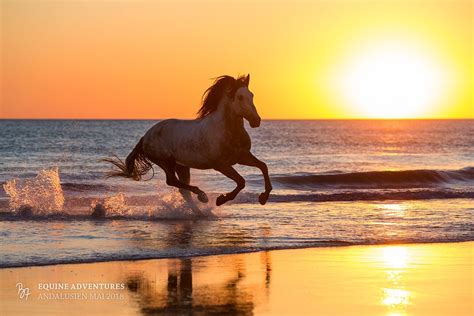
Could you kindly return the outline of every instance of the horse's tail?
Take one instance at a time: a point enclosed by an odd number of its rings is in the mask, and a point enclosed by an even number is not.
[[[115,177],[120,177],[131,178],[139,182],[145,174],[152,168],[152,162],[148,159],[143,150],[143,137],[140,140],[128,156],[124,163],[119,157],[115,156],[111,158],[105,158],[101,160],[113,164],[117,169],[111,171],[106,174],[106,178]]]

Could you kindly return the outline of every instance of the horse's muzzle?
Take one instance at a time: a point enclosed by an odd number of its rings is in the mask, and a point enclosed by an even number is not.
[[[249,121],[250,125],[252,128],[256,128],[260,126],[261,120],[259,116],[257,119],[254,119]]]

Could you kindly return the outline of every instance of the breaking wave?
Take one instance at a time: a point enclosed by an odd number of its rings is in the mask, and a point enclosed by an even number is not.
[[[105,186],[99,183],[61,183],[58,167],[40,171],[36,177],[28,179],[11,179],[2,184],[9,200],[0,200],[0,220],[43,219],[49,218],[76,219],[135,219],[139,220],[188,219],[198,217],[215,217],[219,208],[214,206],[216,193],[210,193],[210,202],[206,204],[194,201],[185,201],[177,191],[173,189],[163,192],[148,192],[138,195],[116,191],[120,187],[103,190]],[[268,201],[275,203],[309,202],[368,201],[450,199],[474,199],[474,190],[470,184],[474,182],[474,167],[470,167],[457,170],[448,171],[432,170],[381,171],[349,173],[286,175],[279,175],[271,178],[277,184]],[[239,193],[236,199],[228,204],[257,203],[258,193],[248,192]],[[296,189],[296,194],[286,194],[281,189]],[[464,183],[468,186],[455,187],[446,184]],[[298,189],[308,189],[312,192],[298,193]],[[116,194],[109,194],[114,190]],[[79,191],[80,195],[75,194]]]
[[[87,197],[67,199],[65,204],[68,211],[56,211],[46,212],[42,209],[37,209],[23,205],[9,212],[0,212],[0,220],[43,220],[47,219],[64,220],[85,220],[98,219],[105,220],[109,219],[158,220],[193,219],[211,219],[223,216],[213,204],[216,196],[207,204],[198,203],[190,205],[182,199],[177,191],[162,195],[146,196],[125,196],[123,192],[100,199]],[[269,202],[278,203],[323,202],[385,201],[423,200],[444,199],[474,199],[474,191],[450,190],[439,190],[421,189],[423,190],[363,192],[351,192],[311,194],[271,194]],[[241,193],[236,199],[228,204],[253,204],[258,203],[258,193]],[[195,208],[199,209],[202,214],[196,214]]]
[[[366,189],[375,188],[379,189],[386,188],[416,188],[435,187],[445,184],[468,183],[474,183],[474,167],[468,167],[458,170],[416,170],[382,171],[359,172],[347,173],[319,174],[284,175],[275,176],[271,179],[290,188],[338,188],[342,189],[347,188]]]
[[[375,201],[398,200],[419,200],[442,199],[465,199],[474,198],[474,191],[470,191],[451,189],[420,189],[416,190],[392,190],[362,191],[356,191],[332,193],[296,194],[270,194],[269,202],[281,203],[290,202],[322,202],[355,201]],[[258,194],[244,193],[239,195],[234,203],[250,203],[258,200]]]

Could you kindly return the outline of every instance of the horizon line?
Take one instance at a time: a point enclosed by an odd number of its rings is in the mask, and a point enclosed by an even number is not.
[[[269,118],[262,118],[262,121],[328,121],[332,120],[332,121],[367,120],[474,120],[474,117],[458,118],[394,118],[366,118],[362,117],[360,118]],[[13,120],[55,120],[61,120],[66,121],[70,120],[97,121],[142,121],[163,120],[170,119],[193,120],[198,118],[182,118],[168,117],[166,118],[0,118],[0,121]]]

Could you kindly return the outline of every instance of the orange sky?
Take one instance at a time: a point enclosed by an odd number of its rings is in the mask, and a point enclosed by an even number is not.
[[[473,1],[385,0],[373,1],[351,0],[315,1],[189,1],[39,0],[1,0],[1,118],[193,118],[197,111],[202,93],[211,83],[210,77],[251,73],[251,89],[255,95],[255,103],[261,116],[265,119],[389,117],[425,117],[474,118],[473,89]],[[412,95],[420,101],[406,104],[417,110],[404,112],[370,111],[383,105],[383,95],[356,95],[360,90],[377,91],[381,86],[390,95],[394,91],[409,99]],[[385,73],[395,69],[396,74],[386,74],[366,82],[364,72],[375,70],[372,59],[390,62],[399,61],[407,64],[386,69]],[[414,91],[395,90],[404,80],[419,76],[420,82],[438,75],[432,85],[418,85]],[[403,56],[398,59],[397,52],[374,57],[368,52],[380,52],[386,42]],[[352,75],[350,68],[360,71]]]

